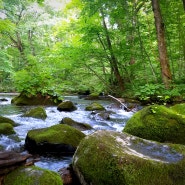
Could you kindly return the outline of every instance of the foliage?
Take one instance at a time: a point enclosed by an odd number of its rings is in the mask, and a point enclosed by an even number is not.
[[[173,86],[169,89],[165,89],[163,84],[146,84],[144,85],[139,87],[135,92],[135,96],[141,101],[149,103],[154,103],[152,102],[163,104],[168,103],[172,101],[174,97],[184,96],[185,95],[184,92],[185,86],[183,85],[175,85]]]
[[[39,4],[30,0],[22,1],[12,1],[2,0],[2,7],[0,11],[4,17],[0,19],[0,35],[1,41],[0,45],[1,49],[0,54],[0,70],[1,90],[5,89],[9,86],[18,91],[25,91],[29,94],[44,93],[54,94],[57,93],[75,93],[80,91],[103,92],[117,96],[124,96],[126,92],[131,92],[130,95],[135,95],[140,100],[145,100],[149,99],[164,103],[169,101],[176,96],[182,95],[185,77],[184,73],[185,67],[185,33],[184,28],[185,20],[185,16],[182,2],[173,0],[169,2],[162,0],[160,5],[165,27],[165,38],[167,42],[167,48],[173,79],[172,88],[167,91],[162,83],[160,64],[158,56],[156,33],[151,1],[134,1],[130,0],[126,1],[116,0],[111,1],[105,0],[98,1],[80,0],[73,0],[68,3],[65,9],[61,11],[54,10],[44,3]]]

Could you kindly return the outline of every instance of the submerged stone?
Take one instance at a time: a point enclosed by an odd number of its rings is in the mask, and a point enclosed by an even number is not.
[[[111,131],[98,131],[86,137],[80,142],[80,144],[74,155],[72,164],[74,170],[80,181],[82,185],[111,185],[115,184],[124,185],[162,185],[166,184],[175,185],[185,185],[185,175],[184,177],[185,169],[185,145],[168,144],[164,144],[150,141],[146,140],[130,135],[126,133],[122,133]]]
[[[59,174],[55,172],[44,169],[38,167],[32,166],[28,167],[21,167],[11,172],[4,178],[4,182],[3,185],[63,185],[62,179],[61,178]]]
[[[27,134],[25,142],[25,148],[31,152],[34,153],[42,153],[40,154],[47,153],[55,153],[72,154],[74,153],[77,147],[80,142],[85,136],[85,134],[78,130],[70,126],[62,124],[58,124],[50,127],[38,129],[30,130]]]
[[[137,112],[129,119],[124,128],[123,131],[136,136],[146,139],[162,142],[168,142],[181,144],[185,144],[185,115],[179,114],[177,112],[170,108],[160,105],[151,105],[153,106],[148,106]]]
[[[38,108],[34,108],[28,111],[24,114],[22,115],[25,117],[30,117],[42,119],[46,119],[47,115],[45,109],[42,107],[36,107]]]

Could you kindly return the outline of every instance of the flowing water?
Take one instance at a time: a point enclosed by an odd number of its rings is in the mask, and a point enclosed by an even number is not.
[[[0,136],[0,145],[4,147],[5,150],[10,150],[21,151],[27,153],[24,150],[24,143],[27,132],[32,129],[48,127],[57,124],[65,117],[69,117],[76,121],[90,124],[95,130],[99,130],[104,129],[109,130],[122,131],[126,122],[133,114],[133,112],[127,112],[120,108],[112,108],[115,107],[111,105],[115,104],[110,100],[100,100],[96,101],[104,106],[106,110],[111,111],[110,118],[109,120],[105,120],[88,111],[84,111],[85,107],[94,101],[80,99],[76,96],[64,96],[64,100],[70,100],[77,105],[77,110],[70,112],[59,112],[56,106],[46,106],[45,108],[47,115],[47,119],[43,120],[27,117],[23,117],[21,115],[35,106],[16,106],[11,103],[11,99],[16,95],[0,95],[0,99],[5,99],[8,101],[0,101],[0,115],[12,119],[19,125],[13,128],[16,132],[16,135],[10,136]],[[36,164],[34,165],[51,170],[56,171],[64,167],[66,167],[70,164],[72,160],[72,156],[61,156],[57,157],[49,156],[41,156],[39,161],[34,163]],[[93,131],[84,132],[85,134],[89,134]]]

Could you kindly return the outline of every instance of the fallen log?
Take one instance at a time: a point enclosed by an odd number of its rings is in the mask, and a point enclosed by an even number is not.
[[[109,95],[107,96],[115,100],[121,104],[124,108],[124,110],[129,111],[130,111],[134,112],[126,106],[123,102],[111,95]]]

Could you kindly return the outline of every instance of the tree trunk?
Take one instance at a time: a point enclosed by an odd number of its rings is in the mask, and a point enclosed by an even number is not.
[[[185,12],[185,0],[182,0],[184,9]]]
[[[115,77],[116,81],[117,80],[119,87],[121,91],[124,91],[124,84],[123,79],[119,71],[117,58],[116,57],[113,50],[111,41],[108,30],[105,20],[104,14],[102,10],[101,10],[103,25],[105,31],[105,35],[107,43],[107,47],[110,53],[110,58],[109,56],[110,60],[109,59],[111,67],[111,68]]]
[[[159,56],[161,68],[162,80],[164,84],[166,89],[168,89],[170,86],[172,79],[172,77],[169,64],[167,53],[165,38],[165,33],[164,24],[162,19],[160,7],[159,2],[158,0],[152,0],[152,6],[154,14],[155,23],[157,34],[158,46]]]

